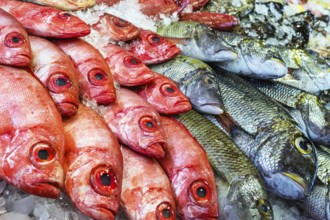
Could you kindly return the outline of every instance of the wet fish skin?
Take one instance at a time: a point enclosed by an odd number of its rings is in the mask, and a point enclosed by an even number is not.
[[[154,158],[161,158],[165,156],[164,148],[166,144],[166,140],[164,135],[164,131],[161,125],[160,116],[158,113],[150,104],[137,94],[125,88],[121,88],[116,90],[117,98],[115,103],[99,108],[102,116],[110,128],[116,135],[120,143],[124,144],[136,151],[146,156]]]
[[[25,30],[21,24],[11,15],[5,11],[0,8],[0,17],[1,41],[2,43],[0,47],[0,63],[2,64],[16,66],[26,66],[30,64],[31,60],[31,48],[27,32]]]
[[[318,156],[318,167],[317,176],[320,181],[325,185],[329,185],[330,175],[330,165],[329,161],[330,157],[330,150],[328,146],[318,145],[316,145]]]
[[[240,18],[248,14],[253,11],[255,3],[255,0],[248,0],[240,1],[238,6],[234,3],[236,2],[225,0],[212,0],[202,8],[202,11],[206,11],[213,12],[223,13],[224,11],[229,14],[235,16],[240,17]]]
[[[63,11],[50,7],[42,6],[31,3],[13,0],[0,0],[0,8],[6,11],[16,18],[23,26],[29,34],[45,37],[58,38],[65,38],[82,37],[87,35],[90,33],[90,29],[88,25],[83,21],[77,17],[67,12]]]
[[[304,203],[304,209],[314,218],[312,219],[321,220],[329,220],[330,218],[330,192],[329,185],[325,185],[319,184],[321,185],[315,185],[311,193],[305,198]]]
[[[273,214],[271,205],[269,202],[265,187],[257,170],[247,157],[217,125],[219,123],[215,120],[215,116],[209,115],[206,118],[192,110],[184,114],[180,114],[177,118],[190,132],[195,139],[199,142],[206,152],[213,169],[215,170],[218,194],[220,218],[225,219],[273,219]],[[247,143],[246,138],[244,143]]]
[[[178,6],[183,7],[183,6],[186,7],[192,7],[192,10],[195,11],[199,9],[209,2],[209,0],[195,0],[185,1],[181,0],[177,0],[175,1],[174,1]]]
[[[118,140],[101,117],[91,109],[81,104],[80,105],[77,114],[63,121],[66,138],[66,154],[64,190],[78,209],[91,218],[101,220],[110,219],[114,219],[118,211],[120,204],[120,200],[123,171],[123,160]]]
[[[172,14],[180,8],[175,4],[176,3],[172,0],[138,0],[139,4],[141,4],[141,12],[146,15],[150,17],[158,17],[160,13],[169,15]]]
[[[60,189],[63,185],[64,176],[63,172],[64,152],[64,132],[60,114],[58,113],[52,100],[39,81],[26,71],[21,69],[0,65],[0,74],[5,80],[2,84],[0,90],[0,96],[2,100],[0,104],[1,125],[0,128],[0,141],[1,145],[0,152],[1,157],[0,178],[19,189],[31,194],[44,197],[55,198],[60,195]]]
[[[157,73],[153,73],[155,74],[155,79],[150,83],[137,90],[138,94],[143,97],[161,114],[177,114],[181,113],[186,112],[192,109],[191,105],[188,98],[182,93],[175,83],[175,82],[170,79],[169,78]]]
[[[147,30],[141,30],[139,37],[135,39],[127,45],[128,50],[133,53],[136,57],[140,59],[146,64],[154,64],[164,62],[175,57],[182,51],[178,48],[175,44],[169,40],[151,31]]]
[[[121,203],[128,219],[133,220],[171,219],[176,219],[176,206],[172,188],[169,180],[164,171],[155,159],[144,157],[140,154],[136,153],[125,146],[121,146],[121,150],[123,155],[124,164],[122,192],[121,197]]]
[[[85,41],[81,39],[68,39],[64,40],[58,40],[53,42],[66,53],[71,59],[74,62],[75,66],[79,72],[78,76],[80,93],[81,98],[94,101],[98,104],[102,104],[104,105],[109,104],[115,101],[116,97],[114,84],[111,72],[105,60],[99,51],[90,44]]]
[[[56,8],[64,10],[81,10],[89,8],[95,5],[97,1],[93,0],[60,0],[62,1],[54,0],[27,0],[30,2],[42,5],[50,6]]]
[[[190,101],[193,109],[197,111],[209,114],[215,114],[215,115],[223,113],[223,105],[221,101],[221,97],[219,89],[215,79],[214,73],[211,67],[199,60],[187,56],[179,55],[177,57],[163,63],[149,66],[152,70],[165,76],[168,77],[177,83],[179,88],[183,93]]]

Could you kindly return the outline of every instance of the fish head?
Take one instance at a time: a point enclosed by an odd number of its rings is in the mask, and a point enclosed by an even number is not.
[[[177,55],[181,52],[179,48],[174,43],[159,35],[151,31],[147,30],[142,30],[140,34],[139,38],[135,39],[130,45],[130,51],[136,55],[139,58],[146,64],[153,64],[163,62],[169,60]]]
[[[109,156],[109,153],[107,149],[88,148],[80,151],[78,156],[76,156],[67,171],[64,184],[65,184],[65,190],[68,195],[77,208],[90,217],[94,219],[115,219],[115,216],[119,208],[119,204],[121,189],[122,171],[119,167],[113,166],[109,163],[113,163],[113,157]]]
[[[317,163],[316,149],[312,142],[301,133],[296,127],[282,124],[280,125],[274,125],[272,129],[262,132],[261,136],[257,137],[259,149],[254,159],[256,167],[257,167],[264,179],[268,189],[279,196],[288,199],[300,199],[309,193],[313,186],[316,175]],[[266,160],[263,158],[270,158]]]
[[[160,118],[159,114],[149,108],[143,106],[126,109],[124,112],[117,113],[115,117],[118,124],[119,130],[117,134],[120,141],[136,151],[148,156],[156,158],[163,158],[165,154],[164,149],[166,142],[164,131],[161,125]]]
[[[192,109],[189,99],[184,95],[173,81],[167,77],[163,76],[159,74],[155,73],[157,77],[150,83],[144,86],[142,90],[139,91],[139,94],[145,98],[148,102],[154,106],[159,113],[164,114],[176,114],[186,112]]]
[[[205,74],[205,72],[202,68],[202,70],[198,70],[195,74],[196,76],[193,83],[188,84],[186,88],[181,88],[189,99],[192,105],[193,109],[199,112],[216,115],[223,113],[224,109],[224,105],[223,105],[219,87],[216,78],[211,74]]]

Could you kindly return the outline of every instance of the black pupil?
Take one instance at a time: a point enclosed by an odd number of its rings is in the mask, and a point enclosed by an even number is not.
[[[206,196],[206,189],[203,187],[199,187],[196,192],[198,197],[203,198],[207,197]]]
[[[307,147],[308,143],[305,141],[300,141],[299,143],[299,147],[304,150],[307,151],[308,149],[308,145]]]
[[[174,89],[172,87],[168,87],[166,88],[167,92],[172,93],[174,92]]]
[[[158,37],[152,37],[152,41],[157,43],[160,42],[160,38]]]
[[[110,186],[111,182],[111,178],[109,174],[105,173],[101,175],[100,178],[101,184],[104,186]]]
[[[130,63],[133,64],[138,64],[138,61],[135,59],[130,59]]]
[[[99,73],[95,74],[96,81],[97,80],[101,80],[105,77],[104,76],[102,73]]]
[[[49,157],[49,152],[47,150],[43,149],[44,150],[39,150],[38,153],[38,157],[42,160],[47,160]]]
[[[168,218],[167,219],[171,217],[171,213],[169,209],[163,209],[162,212],[162,216],[163,214],[164,218]]]
[[[12,39],[11,39],[13,43],[19,43],[20,42],[20,38],[18,37],[12,37]]]
[[[149,128],[151,128],[155,125],[151,122],[146,122],[146,126]]]
[[[261,208],[263,212],[268,212],[269,209],[267,205],[263,204],[262,206],[261,204]]]
[[[64,13],[63,16],[68,17],[70,17],[72,15],[68,13]]]
[[[67,80],[63,78],[57,78],[55,81],[56,85],[62,87],[60,86],[65,86],[67,84]]]

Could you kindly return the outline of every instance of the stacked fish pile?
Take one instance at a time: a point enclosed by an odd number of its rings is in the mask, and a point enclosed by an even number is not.
[[[314,24],[321,15],[304,11],[302,22],[284,14],[284,8],[289,6],[278,0],[232,1],[221,0],[161,1],[154,0],[124,1],[109,0],[63,1],[33,0],[29,1],[0,0],[1,37],[0,72],[5,80],[0,89],[1,139],[0,160],[1,196],[0,219],[140,219],[280,219],[274,204],[276,200],[289,204],[298,210],[297,218],[330,219],[330,190],[329,186],[330,164],[330,110],[329,106],[330,70],[329,54],[326,49],[314,48],[308,42],[312,35],[310,30],[327,32],[328,26]],[[135,5],[139,15],[152,20],[152,26],[134,24],[115,15],[118,8]],[[289,37],[284,35],[293,32]]]

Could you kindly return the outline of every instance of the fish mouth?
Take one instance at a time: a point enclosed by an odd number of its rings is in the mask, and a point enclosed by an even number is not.
[[[46,181],[44,182],[40,182],[32,184],[31,185],[33,189],[29,192],[31,192],[35,195],[51,198],[56,198],[60,195],[61,189],[60,191],[61,185],[59,182],[53,181]]]
[[[155,158],[160,159],[165,157],[165,153],[164,149],[165,147],[165,143],[161,142],[157,142],[159,143],[155,143],[148,145],[148,147],[146,149],[146,154],[148,154],[148,156]]]
[[[58,109],[62,116],[67,117],[69,117],[75,114],[76,114],[76,113],[78,109],[78,105],[76,103],[68,102],[61,102],[63,103],[58,103],[57,105]]]
[[[234,60],[237,59],[238,55],[235,51],[229,50],[220,50],[222,51],[218,51],[214,52],[215,60],[213,61],[220,62],[229,62]],[[210,55],[212,55],[211,53]]]
[[[26,54],[20,54],[14,57],[15,62],[11,63],[14,65],[21,66],[26,66],[30,64],[31,60],[31,56],[30,56]]]
[[[193,105],[193,108],[197,110],[199,112],[208,114],[217,115],[223,114],[224,112],[223,108],[220,107],[218,103],[208,103],[203,105],[197,106]]]
[[[100,206],[96,206],[92,208],[92,212],[91,215],[92,215],[91,217],[96,219],[100,219],[100,217],[101,215],[103,220],[104,219],[114,220],[116,215],[116,212],[106,207]]]
[[[174,107],[181,106],[187,106],[188,109],[188,106],[191,106],[191,103],[187,100],[182,100],[184,101],[179,101],[174,104]]]
[[[116,99],[116,94],[112,92],[105,92],[93,97],[94,100],[96,100],[97,104],[106,105],[111,103],[115,101]]]

